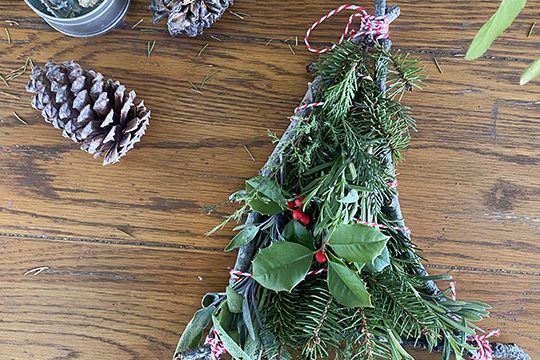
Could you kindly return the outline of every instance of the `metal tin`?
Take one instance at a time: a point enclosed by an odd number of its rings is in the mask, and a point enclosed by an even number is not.
[[[58,31],[69,36],[76,37],[90,37],[104,34],[110,31],[119,25],[127,12],[131,0],[106,0],[99,5],[92,11],[84,15],[73,18],[58,18],[44,13],[38,9],[39,0],[24,0],[30,7],[52,27]]]

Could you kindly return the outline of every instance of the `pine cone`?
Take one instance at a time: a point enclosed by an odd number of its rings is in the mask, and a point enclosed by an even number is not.
[[[201,34],[204,28],[209,28],[214,22],[218,20],[229,6],[233,4],[233,0],[152,0],[150,8],[153,14],[154,23],[159,21],[168,16],[168,28],[171,36],[186,35],[193,37]]]
[[[35,94],[31,104],[35,109],[40,110],[45,121],[51,124],[56,128],[63,130],[63,136],[70,138],[74,141],[81,144],[81,148],[97,157],[104,155],[103,165],[115,163],[129,151],[140,139],[145,133],[151,115],[142,102],[138,105],[133,104],[136,97],[135,91],[127,93],[125,87],[116,81],[110,80],[104,81],[102,74],[92,71],[85,71],[76,63],[71,61],[58,64],[51,62],[47,63],[44,68],[36,66],[32,71],[31,78],[27,86],[27,91]]]

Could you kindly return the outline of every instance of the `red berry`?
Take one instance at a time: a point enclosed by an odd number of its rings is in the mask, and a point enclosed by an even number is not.
[[[327,261],[327,257],[325,253],[321,248],[320,250],[316,252],[315,257],[316,261],[321,264],[325,263]]]
[[[289,201],[287,204],[288,208],[291,209],[295,209],[296,207],[295,201]]]
[[[292,212],[292,215],[293,219],[301,221],[301,220],[305,214],[300,210],[297,209]]]
[[[305,226],[308,226],[311,220],[310,216],[304,213],[303,213],[299,220],[300,223]]]
[[[298,207],[300,208],[304,206],[303,202],[305,198],[305,197],[302,196],[300,197],[295,200],[294,199],[294,204]]]

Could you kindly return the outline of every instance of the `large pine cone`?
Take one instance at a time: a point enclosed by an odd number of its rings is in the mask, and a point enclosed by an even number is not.
[[[104,155],[103,165],[115,163],[131,149],[145,133],[151,115],[142,101],[137,105],[133,104],[136,97],[134,90],[126,94],[126,88],[117,81],[110,80],[104,81],[102,74],[92,71],[85,71],[76,63],[72,61],[59,64],[52,62],[47,63],[44,68],[36,66],[32,71],[31,78],[27,86],[27,91],[35,94],[31,104],[35,109],[40,110],[45,121],[52,124],[56,128],[63,130],[63,136],[70,138],[74,141],[81,144],[81,148],[97,157]]]
[[[218,20],[229,6],[233,4],[233,0],[152,0],[150,8],[153,14],[154,23],[159,21],[168,16],[168,28],[171,36],[186,35],[193,37],[201,34],[204,28],[209,28],[214,22]]]

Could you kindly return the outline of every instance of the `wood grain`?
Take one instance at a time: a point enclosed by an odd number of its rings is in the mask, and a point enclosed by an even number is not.
[[[188,321],[204,292],[222,290],[234,257],[220,253],[230,235],[229,229],[213,237],[203,236],[230,208],[207,215],[204,207],[222,202],[259,169],[273,147],[265,134],[268,129],[280,135],[312,76],[304,72],[305,65],[315,60],[293,37],[302,38],[304,29],[339,1],[237,1],[233,9],[250,15],[243,20],[229,13],[200,39],[170,38],[163,24],[151,24],[146,1],[134,1],[124,25],[103,38],[71,39],[53,31],[20,1],[8,0],[0,3],[0,21],[14,19],[21,25],[10,28],[13,44],[0,34],[0,75],[19,67],[29,55],[37,63],[72,59],[121,81],[143,98],[153,114],[148,134],[120,164],[105,168],[47,124],[30,107],[23,77],[0,89],[19,96],[20,100],[0,94],[0,273],[0,344],[0,359],[149,359],[170,357],[182,325]],[[495,315],[482,326],[502,328],[504,341],[519,341],[536,358],[540,355],[537,334],[540,325],[539,262],[538,254],[540,178],[538,81],[521,88],[517,83],[525,63],[539,56],[538,35],[525,36],[540,2],[530,0],[526,11],[483,58],[471,64],[461,59],[476,29],[496,9],[496,1],[440,1],[428,3],[406,0],[400,3],[403,14],[391,31],[396,46],[412,53],[422,62],[429,77],[423,90],[407,97],[420,127],[405,161],[400,167],[400,193],[407,222],[435,273],[451,271],[459,280],[459,296],[491,302]],[[336,38],[343,23],[336,19],[313,34],[318,45]],[[190,91],[188,80],[199,84],[207,75],[215,75],[200,94]],[[36,276],[21,276],[27,269],[48,265],[50,269]],[[157,41],[152,57],[147,58],[147,42]],[[14,119],[13,110],[29,123],[25,125]],[[436,57],[444,73],[438,73],[432,59]],[[135,29],[130,27],[143,17],[144,22]],[[295,55],[283,40],[290,39]],[[255,162],[245,150],[244,145],[254,154]],[[438,358],[419,354],[418,359]]]

